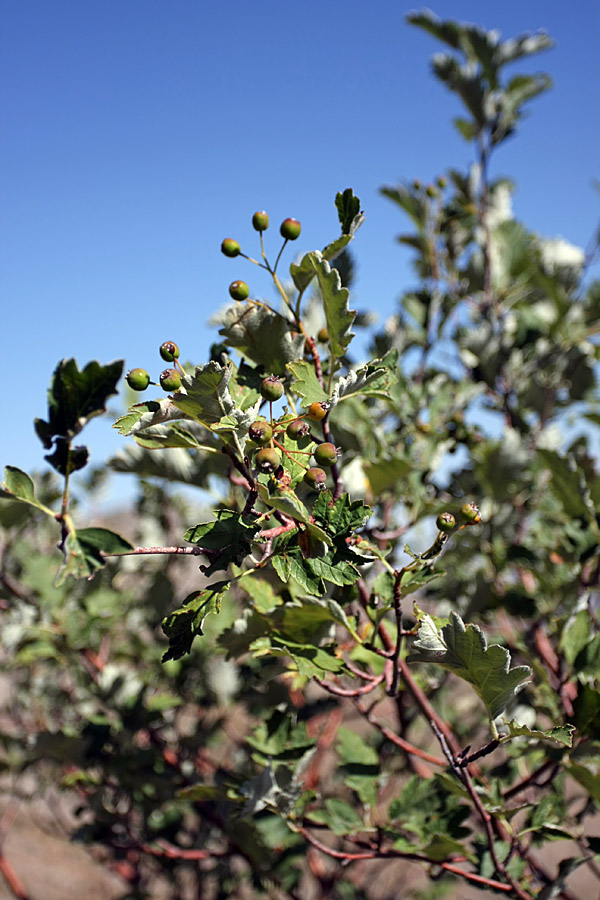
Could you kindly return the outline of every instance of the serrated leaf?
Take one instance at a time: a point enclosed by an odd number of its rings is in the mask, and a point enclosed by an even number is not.
[[[326,320],[332,354],[336,357],[343,357],[353,335],[350,329],[356,315],[355,311],[350,310],[348,304],[349,293],[347,289],[342,287],[339,274],[318,251],[312,251],[304,256],[299,266],[291,266],[290,271],[295,284],[301,290],[300,284],[308,284],[312,277],[316,276],[321,293]]]
[[[332,392],[330,400],[332,407],[336,406],[343,397],[357,393],[365,393],[370,385],[377,385],[377,390],[383,391],[390,387],[392,382],[389,370],[384,367],[378,367],[370,363],[357,371],[351,370],[347,376],[340,377],[336,383]]]
[[[48,393],[48,422],[41,419],[35,419],[36,431],[45,447],[50,450],[55,437],[62,437],[70,440],[81,431],[89,420],[105,412],[107,399],[117,393],[116,386],[123,370],[123,361],[119,360],[103,366],[96,361],[90,361],[81,372],[74,358],[67,360],[63,359],[58,364],[53,374]]]
[[[98,569],[105,565],[106,561],[103,554],[117,555],[133,550],[132,545],[116,533],[104,528],[88,528],[73,531],[67,535],[63,549],[64,562],[55,580],[55,585],[60,586],[65,582],[68,576],[79,578],[88,578]]]
[[[413,469],[412,465],[407,459],[398,455],[373,462],[365,461],[364,466],[365,474],[369,481],[374,496],[379,496],[383,491],[398,488],[402,494],[402,486],[406,479]]]
[[[116,420],[112,427],[117,429],[119,433],[125,436],[135,435],[157,426],[163,425],[174,420],[185,418],[185,414],[176,406],[170,398],[165,398],[160,400],[146,401],[132,406],[127,413]]]
[[[294,336],[290,321],[263,304],[248,303],[243,305],[238,304],[228,309],[225,315],[224,324],[218,333],[224,336],[229,346],[235,348],[245,357],[263,368],[266,372],[278,375],[284,374],[286,363],[303,357],[304,338],[301,334]]]
[[[327,826],[333,833],[339,836],[343,836],[365,830],[365,826],[356,809],[345,801],[337,798],[326,798],[324,805],[325,809],[319,809],[311,812],[310,817],[313,821]]]
[[[308,511],[293,491],[282,491],[276,494],[271,494],[267,486],[259,482],[257,486],[258,493],[261,500],[266,506],[279,511],[298,522],[309,523],[309,515]]]
[[[232,563],[239,565],[250,552],[250,543],[259,530],[255,520],[247,518],[231,510],[219,510],[214,521],[197,525],[189,529],[183,538],[189,542],[212,551],[219,551],[215,558],[211,555],[211,565],[204,571],[208,574],[226,568]]]
[[[343,234],[353,235],[365,217],[361,215],[359,198],[355,196],[351,188],[347,188],[343,192],[338,192],[335,199],[336,208],[338,212],[338,216]]]
[[[531,669],[525,665],[510,669],[510,652],[499,645],[488,646],[484,633],[477,625],[465,625],[459,615],[452,611],[450,623],[438,632],[430,616],[425,616],[421,622],[417,638],[413,643],[407,661],[435,663],[444,667],[472,685],[486,706],[490,719],[495,719],[505,708],[517,689],[531,675]]]
[[[2,499],[16,500],[27,504],[33,506],[48,515],[54,518],[55,513],[35,498],[35,487],[31,478],[24,471],[12,466],[5,466],[5,479],[0,497]]]
[[[314,365],[305,360],[298,360],[287,364],[286,368],[291,373],[293,380],[290,385],[292,392],[304,399],[308,405],[314,402],[327,400],[327,394],[318,381],[315,370]]]
[[[191,593],[184,601],[181,607],[163,619],[162,628],[169,641],[169,647],[162,658],[163,663],[172,658],[176,660],[190,652],[194,638],[203,633],[203,625],[207,615],[220,613],[222,599],[229,586],[229,582],[217,582],[205,589]]]
[[[519,725],[516,721],[512,720],[504,723],[509,730],[507,735],[501,735],[501,742],[503,743],[515,737],[523,736],[537,740],[547,740],[564,745],[568,747],[572,747],[573,735],[576,730],[575,726],[571,725],[556,726],[549,730],[545,730],[532,729],[526,726]]]
[[[233,365],[230,361],[223,366],[212,359],[207,365],[197,367],[193,376],[183,376],[182,383],[186,393],[179,391],[173,395],[172,400],[175,407],[208,427],[215,425],[225,416],[229,415],[235,410],[235,404],[228,389],[233,373]]]

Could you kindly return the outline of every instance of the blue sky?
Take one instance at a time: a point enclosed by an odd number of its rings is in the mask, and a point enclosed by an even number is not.
[[[6,0],[3,17],[1,174],[3,211],[0,238],[2,321],[6,372],[13,373],[0,396],[2,428],[0,460],[30,470],[43,465],[43,450],[32,429],[32,418],[46,415],[46,388],[58,359],[75,355],[79,363],[125,358],[127,367],[144,366],[157,376],[162,367],[156,348],[165,338],[179,342],[183,357],[202,364],[216,332],[206,324],[212,313],[228,300],[227,285],[237,277],[249,281],[254,296],[267,295],[268,285],[251,265],[225,259],[218,250],[222,237],[231,236],[252,248],[251,213],[264,207],[271,215],[273,246],[278,223],[287,215],[301,219],[304,230],[293,251],[320,248],[339,232],[333,202],[336,191],[352,186],[368,217],[354,244],[358,268],[354,307],[388,315],[400,291],[412,282],[409,255],[393,241],[406,224],[393,206],[378,194],[379,186],[417,177],[429,181],[450,165],[464,168],[471,159],[470,147],[456,135],[450,123],[459,106],[429,72],[429,57],[440,48],[432,38],[405,23],[404,15],[416,6],[399,2],[333,2],[208,4],[195,0],[27,0]],[[440,17],[464,19],[501,31],[505,37],[544,27],[557,41],[556,47],[514,70],[550,72],[555,88],[534,103],[518,137],[498,152],[492,172],[516,178],[515,212],[530,228],[586,246],[597,224],[599,203],[591,181],[599,177],[598,56],[600,9],[596,0],[574,3],[457,1],[431,4]],[[122,444],[107,418],[94,423],[85,435],[96,464]]]

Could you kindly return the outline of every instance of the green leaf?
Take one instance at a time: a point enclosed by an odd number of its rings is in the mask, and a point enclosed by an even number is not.
[[[376,365],[377,360],[356,371],[351,369],[348,375],[338,379],[332,392],[330,400],[332,407],[336,406],[343,397],[358,393],[388,396],[387,392],[395,379],[389,369]]]
[[[116,420],[112,427],[125,436],[135,435],[165,424],[174,420],[185,418],[185,414],[176,406],[170,398],[166,398],[159,400],[147,401],[131,406],[127,413]]]
[[[566,769],[569,773],[578,783],[582,785],[595,801],[600,802],[600,775],[597,771],[593,771],[589,768],[584,766],[571,763]]]
[[[264,614],[268,613],[277,607],[282,605],[283,600],[270,583],[264,579],[256,577],[247,577],[242,580],[240,586],[244,592],[248,594],[251,599],[254,609],[258,612]]]
[[[370,484],[374,496],[379,496],[383,491],[397,488],[402,495],[402,485],[413,468],[411,463],[401,455],[393,456],[375,462],[365,461],[364,470]]]
[[[335,199],[335,203],[343,235],[344,234],[353,235],[361,223],[363,218],[360,213],[360,201],[354,194],[351,188],[347,188],[343,192],[338,192]]]
[[[526,726],[519,725],[516,721],[512,720],[505,723],[509,730],[507,735],[501,734],[501,742],[503,743],[515,737],[523,736],[537,740],[546,740],[572,747],[573,735],[576,730],[575,726],[571,725],[556,726],[549,730],[532,729]]]
[[[265,305],[250,302],[230,307],[225,313],[224,324],[218,333],[224,336],[229,346],[238,350],[245,358],[254,362],[270,374],[283,375],[287,363],[303,357],[304,337],[300,335],[293,336],[291,322]]]
[[[341,765],[359,765],[367,767],[374,766],[379,766],[379,753],[363,739],[359,734],[344,727],[340,727],[337,733],[336,740],[336,748],[340,761]]]
[[[27,504],[33,506],[54,519],[55,513],[35,498],[35,489],[34,484],[30,477],[23,471],[13,466],[5,466],[5,479],[2,492],[0,494],[0,499],[16,500]]]
[[[231,510],[218,510],[216,519],[212,522],[200,524],[188,529],[184,537],[186,541],[212,551],[218,551],[218,556],[212,557],[210,566],[204,570],[206,574],[210,574],[221,569],[225,569],[232,563],[240,565],[250,551],[250,543],[260,529],[255,520],[247,518]]]
[[[257,488],[260,499],[266,506],[279,511],[299,522],[305,523],[309,523],[309,515],[308,511],[292,490],[281,491],[276,494],[271,494],[267,485],[258,482]]]
[[[339,836],[343,836],[365,830],[365,826],[356,809],[345,801],[337,798],[327,798],[324,804],[325,808],[311,811],[310,816],[312,821],[325,825],[335,834]]]
[[[495,719],[505,708],[517,689],[532,673],[527,665],[510,669],[510,652],[499,645],[488,646],[485,636],[478,626],[470,624],[466,626],[456,613],[452,611],[450,623],[439,632],[430,616],[425,616],[421,622],[417,638],[406,661],[435,663],[444,667],[471,684],[486,706],[490,718]]]
[[[80,432],[90,419],[105,412],[107,399],[117,393],[116,386],[123,370],[123,361],[119,360],[104,366],[95,361],[90,361],[80,373],[75,359],[66,360],[62,359],[54,371],[48,393],[48,422],[41,419],[35,419],[36,431],[45,447],[50,450],[54,437],[61,437],[71,439]]]
[[[327,394],[318,381],[315,370],[314,365],[305,360],[298,360],[287,364],[286,368],[291,373],[293,380],[290,385],[291,391],[305,400],[308,405],[316,401],[320,401],[327,400]]]
[[[235,408],[235,404],[228,389],[233,373],[233,365],[230,361],[224,366],[212,360],[206,365],[197,367],[193,376],[185,376],[181,382],[186,392],[177,392],[172,399],[175,407],[208,427],[216,424],[225,416],[232,413]]]
[[[342,287],[339,274],[318,251],[313,251],[305,255],[299,266],[291,266],[290,271],[297,287],[302,283],[309,283],[306,278],[316,276],[321,293],[332,355],[336,357],[343,357],[353,335],[350,329],[357,313],[349,309],[348,303],[349,293],[347,289]],[[302,353],[297,353],[298,358],[302,358]]]
[[[184,601],[181,607],[163,619],[162,628],[169,641],[169,647],[162,658],[163,663],[171,659],[176,660],[190,652],[194,638],[203,633],[203,625],[207,615],[220,613],[222,599],[229,586],[229,582],[216,582],[205,589],[191,593]]]
[[[89,578],[98,569],[104,566],[106,562],[103,554],[116,555],[125,553],[133,549],[132,545],[116,533],[104,528],[87,528],[72,531],[68,534],[63,547],[64,562],[56,578],[55,585],[60,587],[69,575],[77,578]]]

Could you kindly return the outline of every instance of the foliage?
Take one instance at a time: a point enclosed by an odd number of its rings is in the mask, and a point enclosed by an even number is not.
[[[371,340],[369,360],[355,360],[351,341],[366,319],[351,308],[352,258],[348,249],[363,219],[359,199],[347,188],[335,200],[341,233],[321,250],[303,253],[282,282],[278,270],[286,239],[273,264],[261,223],[259,259],[237,253],[270,273],[277,301],[246,299],[227,308],[209,362],[192,368],[171,360],[183,383],[171,396],[135,403],[114,425],[134,442],[109,465],[139,478],[135,509],[123,519],[127,540],[105,525],[81,528],[71,475],[87,466],[87,449],[72,442],[115,392],[123,364],[59,362],[48,392],[48,418],[35,424],[54,472],[34,479],[14,466],[7,467],[0,516],[4,532],[0,593],[5,667],[14,680],[17,720],[2,736],[5,767],[55,780],[81,798],[81,840],[102,843],[133,898],[145,897],[158,872],[178,891],[191,870],[210,897],[232,897],[243,882],[247,896],[301,896],[308,882],[321,897],[369,898],[366,876],[341,863],[362,860],[418,860],[451,889],[456,878],[521,899],[571,896],[563,885],[575,867],[591,865],[600,845],[586,826],[600,799],[600,637],[597,631],[600,527],[600,478],[593,458],[600,289],[587,279],[583,253],[531,233],[511,216],[509,180],[489,178],[489,155],[517,129],[525,103],[550,85],[547,76],[505,75],[507,65],[552,45],[544,34],[508,39],[423,12],[407,17],[451,49],[434,59],[434,73],[465,105],[456,127],[475,148],[476,160],[467,173],[453,169],[426,187],[416,181],[382,189],[412,223],[398,241],[413,250],[417,285],[400,296],[398,311]],[[339,447],[323,490],[312,490],[306,477],[315,447],[324,441]],[[535,850],[556,838],[573,842],[558,874],[540,863]],[[263,401],[260,383],[270,374],[282,379],[283,399]],[[267,455],[248,436],[257,419],[272,426]],[[574,439],[565,425],[574,409],[589,423]],[[198,506],[176,491],[177,484],[200,488]],[[307,433],[289,437],[287,425],[300,418]],[[63,561],[56,565],[50,545],[57,540]]]

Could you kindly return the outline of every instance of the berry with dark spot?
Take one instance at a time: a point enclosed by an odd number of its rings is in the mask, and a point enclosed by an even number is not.
[[[327,476],[325,471],[321,468],[317,467],[312,467],[306,471],[303,480],[312,490],[320,492],[326,489]]]
[[[327,343],[329,340],[329,335],[328,330],[325,326],[319,330],[317,336],[317,340],[321,343]]]
[[[171,341],[166,341],[160,346],[159,351],[162,359],[168,362],[172,362],[180,356],[180,351],[178,345]]]
[[[287,436],[292,440],[297,441],[308,434],[310,430],[310,427],[307,422],[301,419],[294,419],[288,425],[286,431]]]
[[[445,534],[450,533],[454,528],[456,524],[455,517],[451,513],[443,512],[436,518],[436,525],[439,531]]]
[[[266,473],[271,473],[281,465],[281,452],[276,448],[265,447],[258,451],[255,458],[256,464],[260,471]]]
[[[167,392],[177,391],[181,385],[181,375],[175,368],[166,368],[160,375],[159,379],[161,387]]]
[[[250,425],[248,436],[254,443],[260,446],[263,446],[269,443],[273,435],[273,430],[271,425],[265,420],[257,420]]]

